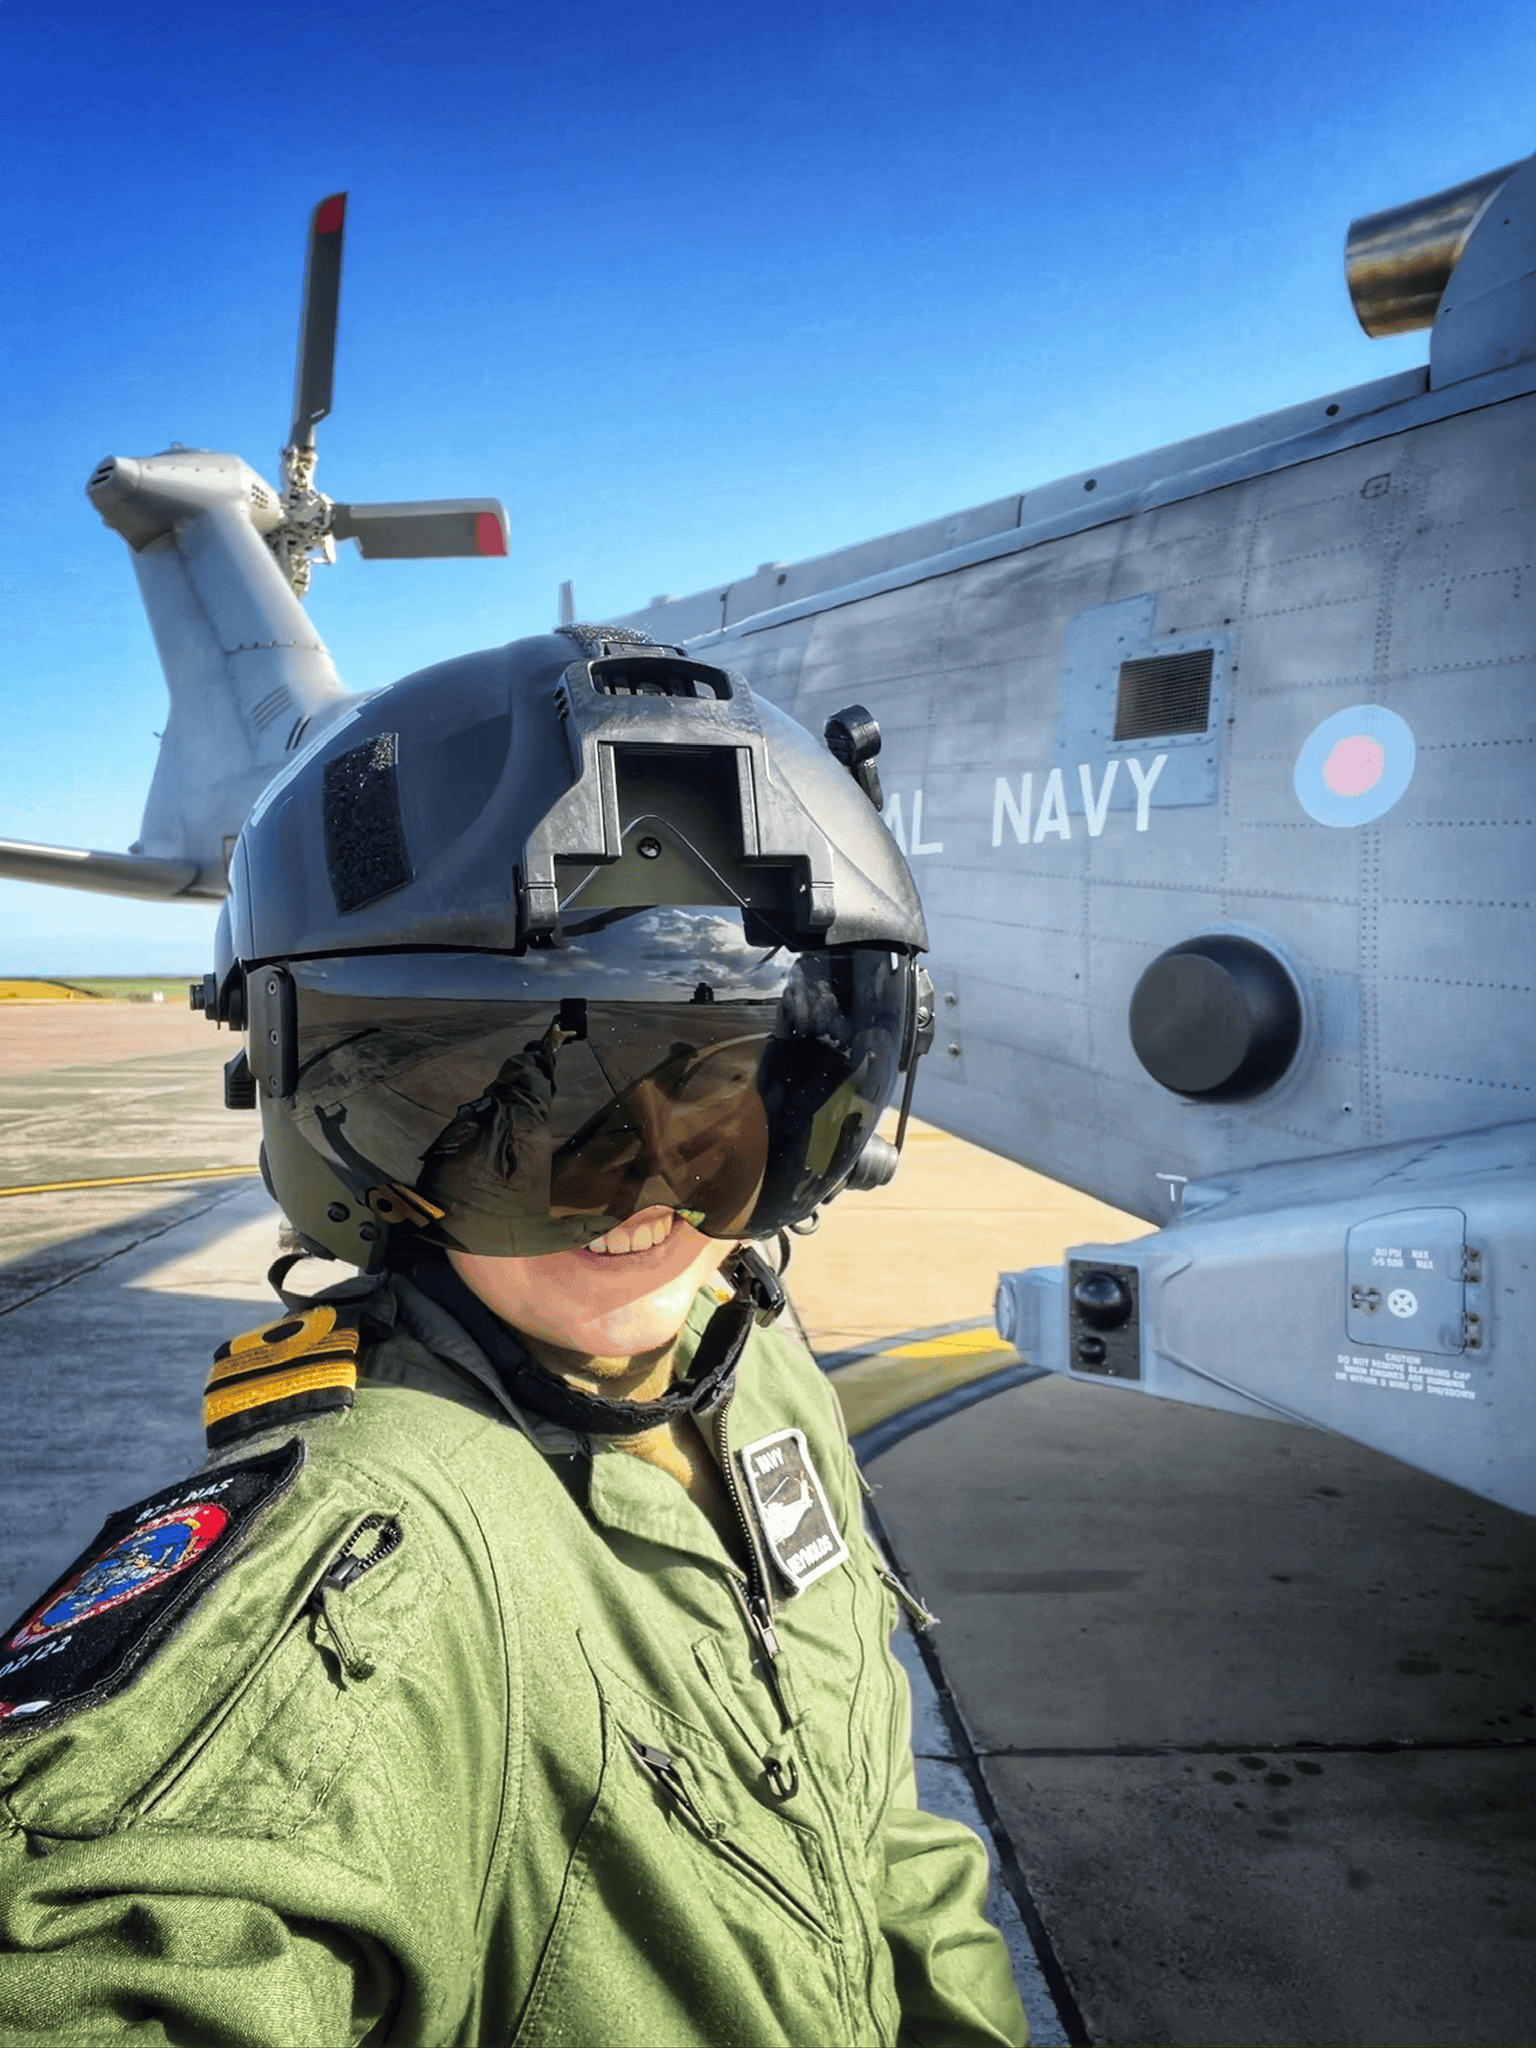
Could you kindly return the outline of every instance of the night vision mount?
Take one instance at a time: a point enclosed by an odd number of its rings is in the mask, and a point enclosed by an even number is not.
[[[522,928],[531,937],[554,932],[564,919],[603,905],[602,870],[626,859],[625,900],[635,902],[634,877],[650,866],[656,902],[676,900],[674,875],[664,867],[667,855],[695,862],[711,892],[698,900],[734,901],[790,915],[798,937],[824,933],[834,920],[834,864],[831,843],[783,781],[772,774],[760,709],[740,676],[687,659],[674,649],[606,640],[593,643],[612,650],[569,664],[556,689],[556,707],[570,747],[574,781],[528,836],[519,879]],[[727,798],[739,836],[735,846],[721,829],[723,804],[697,807],[691,820],[678,814],[683,778]],[[796,872],[785,904],[786,869]]]

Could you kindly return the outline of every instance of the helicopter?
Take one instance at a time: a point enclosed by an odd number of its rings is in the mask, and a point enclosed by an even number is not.
[[[839,551],[640,607],[614,624],[732,670],[813,729],[854,696],[878,718],[885,821],[917,873],[930,925],[938,1036],[915,1105],[932,1123],[1139,1216],[1152,1227],[1130,1243],[1075,1245],[1060,1266],[1000,1272],[997,1329],[1028,1362],[1086,1383],[1331,1430],[1524,1513],[1536,1512],[1536,1063],[1529,1052],[1529,916],[1536,899],[1536,597],[1536,156],[1350,225],[1345,276],[1367,334],[1431,330],[1428,364]],[[0,842],[0,875],[148,896],[218,896],[241,823],[268,784],[354,707],[301,606],[311,567],[350,537],[366,556],[504,553],[508,520],[495,499],[348,506],[315,490],[314,426],[329,411],[345,198],[334,194],[312,218],[293,421],[276,490],[234,457],[187,450],[99,465],[87,495],[131,547],[173,706],[137,845],[124,855]]]

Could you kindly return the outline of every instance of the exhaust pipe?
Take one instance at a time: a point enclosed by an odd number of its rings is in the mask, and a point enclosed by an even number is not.
[[[1484,212],[1519,165],[1511,164],[1422,199],[1356,219],[1349,227],[1345,253],[1346,278],[1355,313],[1364,332],[1372,338],[1432,327],[1447,284]]]

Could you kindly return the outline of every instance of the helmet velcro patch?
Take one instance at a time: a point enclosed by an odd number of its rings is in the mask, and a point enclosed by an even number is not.
[[[305,1415],[348,1408],[354,1403],[359,1333],[354,1316],[332,1304],[321,1304],[230,1340],[218,1348],[205,1390],[204,1421],[208,1447],[216,1449],[241,1437]]]

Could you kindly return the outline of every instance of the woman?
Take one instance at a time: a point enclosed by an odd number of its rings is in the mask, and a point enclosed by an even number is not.
[[[829,1387],[799,1340],[768,1325],[783,1296],[754,1247],[850,1182],[880,1174],[874,1124],[925,1041],[921,917],[908,873],[870,801],[869,737],[834,725],[841,762],[727,675],[605,629],[571,629],[398,684],[293,769],[241,835],[211,1009],[247,1029],[270,1184],[307,1251],[352,1261],[363,1275],[220,1349],[204,1403],[212,1456],[201,1472],[115,1518],[86,1556],[0,1643],[0,1778],[13,1831],[0,1847],[0,2039],[187,2039],[212,2043],[592,2043],[592,2048],[851,2043],[1021,2044],[1025,2028],[1001,1941],[984,1920],[985,1854],[972,1834],[916,1808],[905,1681],[886,1648],[899,1592],[861,1529],[859,1482]]]

